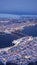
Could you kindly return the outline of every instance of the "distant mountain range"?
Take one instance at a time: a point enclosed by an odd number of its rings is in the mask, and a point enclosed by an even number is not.
[[[24,19],[26,16],[27,18],[29,17],[33,18],[31,17],[36,18],[37,16],[37,14],[16,14],[4,13],[0,13],[0,17],[9,17],[10,19],[10,17],[14,18],[18,18],[19,20],[19,18]]]
[[[17,15],[15,14],[20,15],[37,15],[37,12],[18,12],[6,11],[2,11],[4,12],[0,11],[0,14],[13,14]]]

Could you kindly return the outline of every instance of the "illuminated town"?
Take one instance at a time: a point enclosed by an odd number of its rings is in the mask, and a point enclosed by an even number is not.
[[[4,48],[4,45],[2,45],[0,46],[1,48],[0,48],[0,62],[2,62],[3,64],[7,65],[8,62],[13,63],[12,65],[15,63],[16,65],[27,65],[32,62],[33,64],[37,64],[35,62],[37,62],[36,60],[37,60],[37,35],[35,36],[35,33],[33,32],[34,33],[34,36],[31,35],[29,35],[28,34],[26,35],[22,31],[24,30],[24,28],[26,28],[27,27],[28,28],[28,27],[35,27],[37,25],[37,18],[27,18],[27,17],[24,17],[24,19],[21,19],[21,18],[19,19],[19,18],[17,19],[17,18],[0,18],[0,39],[2,38],[2,36],[4,36],[3,39],[4,39],[4,41],[5,41],[4,37],[6,37],[7,38],[6,36],[8,35],[11,35],[13,37],[14,36],[14,37],[17,37],[17,39],[16,38],[15,39],[11,41],[11,44],[14,44],[14,45],[11,45]],[[37,30],[35,31],[36,32]],[[5,36],[5,35],[7,35]],[[4,44],[4,42],[3,43]],[[37,28],[36,28],[37,29]],[[30,33],[29,33],[30,34]],[[1,41],[1,40],[0,40]],[[1,42],[0,43],[1,43]],[[10,65],[11,65],[11,64]]]

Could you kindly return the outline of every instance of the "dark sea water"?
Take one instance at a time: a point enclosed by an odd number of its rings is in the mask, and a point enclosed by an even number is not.
[[[35,37],[37,36],[37,25],[34,26],[24,27],[25,28],[21,31],[20,32],[24,34],[25,34],[25,37],[27,35]]]
[[[15,45],[11,42],[14,40],[18,38],[14,35],[10,34],[0,33],[0,48],[3,48]]]

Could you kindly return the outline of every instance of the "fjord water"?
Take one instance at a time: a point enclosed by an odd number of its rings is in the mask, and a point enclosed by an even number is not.
[[[33,26],[24,27],[22,31],[20,32],[26,35],[25,36],[27,35],[35,37],[37,36],[37,25]]]
[[[12,34],[0,33],[0,48],[3,48],[15,45],[11,42],[14,40],[18,39],[19,38],[17,33],[14,35]],[[25,27],[24,28],[23,30],[19,32],[19,31],[17,32],[25,34],[25,36],[29,35],[30,36],[36,37],[37,35],[37,25],[33,26]]]
[[[11,42],[16,39],[18,38],[14,35],[8,34],[1,32],[0,35],[0,48],[4,48],[7,47],[15,45]]]

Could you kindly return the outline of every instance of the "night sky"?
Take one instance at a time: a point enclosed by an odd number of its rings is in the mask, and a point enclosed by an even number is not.
[[[23,13],[21,14],[27,13],[31,13],[29,14],[33,13],[31,14],[37,14],[37,0],[0,0],[0,13],[14,13],[18,14]]]

